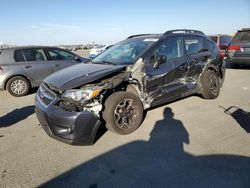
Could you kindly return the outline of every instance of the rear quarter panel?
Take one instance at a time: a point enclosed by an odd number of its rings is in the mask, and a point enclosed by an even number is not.
[[[31,81],[26,73],[22,68],[22,67],[19,66],[15,64],[10,64],[2,66],[3,71],[0,74],[0,88],[2,85],[2,89],[5,89],[6,84],[9,79],[15,76],[22,76],[26,78],[31,82]],[[31,84],[32,86],[32,83]]]
[[[14,53],[15,49],[6,49],[1,51],[0,60],[0,65],[2,70],[0,72],[0,89],[5,89],[6,84],[8,80],[12,77],[17,76],[21,76],[25,77],[30,80],[27,74],[23,69],[18,63],[20,62],[15,62],[14,57]]]

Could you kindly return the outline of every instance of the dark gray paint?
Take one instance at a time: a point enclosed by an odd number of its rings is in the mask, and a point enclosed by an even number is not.
[[[103,77],[114,72],[120,71],[120,70],[124,69],[125,65],[119,66],[106,65],[94,64],[80,64],[70,67],[66,68],[55,73],[47,77],[44,81],[47,84],[52,86],[59,90],[65,90],[75,88],[91,82]]]

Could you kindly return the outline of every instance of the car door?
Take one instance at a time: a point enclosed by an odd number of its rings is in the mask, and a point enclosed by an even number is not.
[[[207,63],[209,62],[207,61],[212,61],[212,54],[209,50],[208,44],[207,43],[208,41],[204,38],[200,36],[186,36],[184,37],[185,55],[188,60],[189,58],[189,70],[187,75],[188,81],[188,86],[190,89],[198,87],[197,86],[197,85],[199,77]]]
[[[172,37],[174,38],[169,38],[163,41],[155,48],[149,54],[145,61],[144,65],[146,73],[144,79],[143,77],[143,82],[145,86],[145,93],[147,93],[147,101],[151,101],[151,106],[157,105],[167,101],[178,97],[183,92],[185,92],[186,88],[186,82],[185,82],[189,67],[188,61],[184,57],[183,37]],[[166,57],[167,61],[164,63],[159,65],[159,67],[155,67],[155,63],[158,61],[159,57]]]
[[[45,51],[45,53],[49,63],[52,64],[53,64],[53,70],[54,72],[59,70],[73,65],[77,63],[79,63],[74,59],[76,59],[76,55],[65,50],[57,48],[46,48]]]
[[[53,72],[53,65],[49,64],[46,60],[43,50],[40,48],[27,48],[21,50],[24,56],[25,60],[25,62],[19,62],[19,63],[23,68],[29,77],[33,82],[37,87],[45,77],[46,77]]]

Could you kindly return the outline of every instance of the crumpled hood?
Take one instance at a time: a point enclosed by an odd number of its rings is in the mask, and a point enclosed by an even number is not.
[[[57,89],[60,90],[66,90],[74,88],[90,83],[103,77],[109,74],[120,71],[120,70],[124,69],[125,65],[113,66],[115,65],[97,64],[87,64],[81,63],[76,65],[75,65],[61,70],[54,73],[45,78],[43,82],[44,82],[52,87]]]

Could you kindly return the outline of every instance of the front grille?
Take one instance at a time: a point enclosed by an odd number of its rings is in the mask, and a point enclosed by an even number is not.
[[[56,94],[48,89],[49,88],[44,85],[44,84],[40,84],[42,85],[40,86],[38,92],[38,96],[45,105],[47,106],[52,103],[55,99],[56,98]]]

